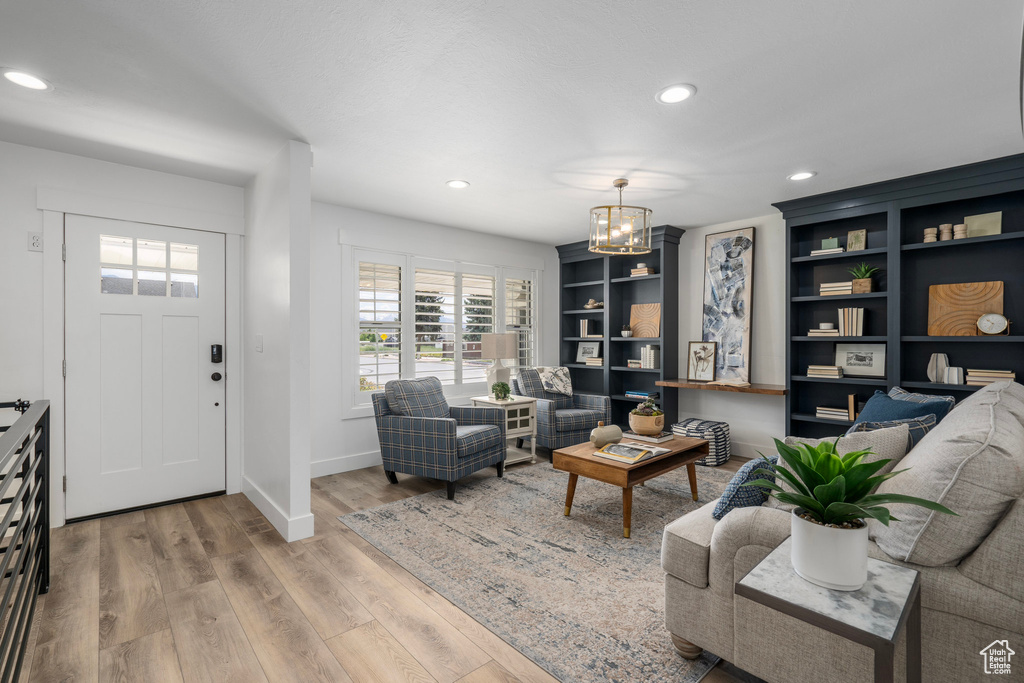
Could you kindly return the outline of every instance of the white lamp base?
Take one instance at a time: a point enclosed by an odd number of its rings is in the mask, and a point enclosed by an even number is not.
[[[495,383],[500,382],[509,383],[511,378],[511,372],[510,368],[504,366],[503,361],[499,359],[494,361],[487,371],[487,387],[489,392],[493,393],[491,389]]]

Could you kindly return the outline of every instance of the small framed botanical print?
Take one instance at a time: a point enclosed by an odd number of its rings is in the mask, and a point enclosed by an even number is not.
[[[687,381],[714,381],[715,377],[717,342],[692,341],[688,343],[687,364]]]
[[[848,234],[846,250],[848,252],[864,250],[866,247],[866,229],[850,231]]]

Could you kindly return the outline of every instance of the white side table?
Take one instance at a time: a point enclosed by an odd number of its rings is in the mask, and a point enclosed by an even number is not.
[[[537,399],[528,397],[514,396],[507,400],[499,400],[489,396],[471,398],[473,407],[497,407],[505,410],[506,422],[506,438],[519,438],[530,436],[531,452],[530,456],[515,457],[505,461],[505,465],[528,461],[536,463],[536,405]]]

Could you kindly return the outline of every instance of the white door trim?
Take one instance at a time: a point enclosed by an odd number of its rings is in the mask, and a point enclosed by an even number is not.
[[[63,490],[63,479],[65,472],[65,397],[63,372],[64,350],[64,263],[62,253],[65,213],[59,211],[43,210],[44,252],[43,257],[43,398],[51,400],[50,507],[50,527],[64,526],[65,520],[65,494]],[[225,456],[226,466],[226,490],[228,494],[242,492],[242,360],[241,326],[242,322],[242,236],[221,230],[209,230],[226,234],[225,304],[226,308],[225,373],[236,380],[225,383],[227,407]],[[133,220],[126,215],[102,215],[96,217]],[[112,206],[110,213],[119,214]]]

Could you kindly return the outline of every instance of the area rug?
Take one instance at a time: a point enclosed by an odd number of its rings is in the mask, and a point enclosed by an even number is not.
[[[504,478],[477,479],[459,489],[456,501],[448,501],[441,490],[339,517],[343,523],[561,681],[665,682],[696,683],[719,661],[708,652],[695,661],[684,660],[674,649],[664,623],[664,573],[660,566],[660,549],[663,527],[680,516],[720,496],[732,474],[698,466],[698,502],[692,501],[685,467],[634,488],[631,539],[622,538],[622,489],[580,477],[570,518],[562,515],[568,475],[546,463],[507,470]]]

